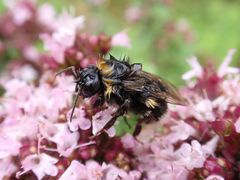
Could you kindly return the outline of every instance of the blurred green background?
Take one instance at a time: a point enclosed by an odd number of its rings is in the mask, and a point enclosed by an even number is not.
[[[186,59],[194,55],[198,57],[203,64],[213,63],[219,65],[229,49],[232,48],[240,49],[240,41],[239,37],[240,31],[240,1],[234,0],[183,0],[179,1],[175,0],[117,0],[113,1],[107,0],[39,0],[40,5],[47,2],[53,4],[59,12],[74,7],[76,15],[84,15],[86,18],[86,26],[85,30],[94,34],[102,32],[111,35],[123,30],[127,30],[131,40],[131,48],[115,48],[111,51],[114,56],[119,57],[126,55],[130,57],[131,62],[139,62],[143,63],[143,68],[147,71],[157,74],[170,81],[178,86],[184,84],[180,76],[190,68],[186,63]],[[239,65],[238,59],[240,55],[238,50],[234,57],[233,65]],[[1,1],[0,7],[2,13],[4,8]]]

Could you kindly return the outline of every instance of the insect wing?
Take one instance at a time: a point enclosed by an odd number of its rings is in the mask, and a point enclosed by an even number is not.
[[[187,101],[186,100],[179,92],[176,87],[169,82],[167,82],[167,81],[160,78],[159,79],[159,80],[164,87],[165,87],[166,91],[165,92],[161,92],[155,93],[161,97],[167,101],[165,102],[171,103],[169,104],[183,105],[187,105]]]
[[[180,94],[175,86],[159,77],[143,71],[138,71],[137,73],[130,77],[126,80],[123,81],[124,86],[126,91],[133,91],[140,92],[145,93],[143,92],[148,92],[150,96],[154,97],[158,99],[164,99],[167,103],[181,105],[187,105],[187,103],[185,99]]]

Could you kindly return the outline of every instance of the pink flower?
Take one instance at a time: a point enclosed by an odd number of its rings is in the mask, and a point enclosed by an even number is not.
[[[71,17],[70,14],[64,13],[63,15],[58,18],[60,19],[56,22],[55,26],[55,30],[52,34],[52,35],[47,34],[43,34],[40,36],[44,43],[45,49],[49,51],[52,57],[54,57],[55,61],[60,64],[64,64],[64,54],[66,50],[74,45],[76,34],[78,30],[79,29],[83,27],[84,18],[82,16],[74,18]]]
[[[121,139],[121,141],[126,149],[133,149],[137,147],[137,143],[133,136],[129,134],[124,135]]]
[[[178,180],[176,179],[186,180],[188,175],[188,171],[184,168],[180,166],[176,167],[171,166],[171,164],[167,164],[164,162],[162,162],[163,164],[159,166],[165,166],[164,168],[162,167],[161,169],[152,167],[152,169],[150,169],[146,172],[147,174],[147,178],[145,179],[153,180],[157,180],[155,179],[162,180],[170,179],[173,180]]]
[[[87,66],[90,62],[92,64],[97,61],[99,54],[106,54],[111,47],[111,37],[101,34],[97,36],[78,32],[83,26],[83,17],[74,17],[67,13],[57,16],[52,6],[45,4],[40,9],[36,7],[35,1],[27,1],[23,0],[14,2],[6,1],[9,3],[13,2],[10,10],[0,20],[0,24],[7,25],[0,33],[5,38],[2,44],[6,44],[6,49],[11,48],[16,49],[19,53],[18,59],[22,59],[17,63],[12,63],[5,75],[0,81],[6,91],[1,98],[0,127],[1,131],[0,144],[0,179],[11,178],[17,170],[17,176],[19,177],[24,174],[21,178],[37,176],[37,179],[42,179],[46,176],[53,176],[57,178],[62,175],[61,179],[72,177],[78,179],[80,176],[86,179],[103,179],[106,175],[106,167],[102,165],[108,160],[110,167],[112,162],[119,166],[124,163],[123,168],[129,169],[132,165],[131,159],[133,156],[130,150],[125,150],[118,137],[112,138],[103,135],[95,137],[94,140],[89,142],[90,137],[99,132],[103,129],[104,125],[110,121],[117,108],[111,107],[94,115],[95,111],[84,110],[89,104],[85,103],[77,107],[71,123],[67,123],[67,112],[71,111],[75,83],[73,83],[73,77],[68,75],[62,75],[54,79],[54,73],[52,69],[56,69],[75,64]],[[117,178],[121,177],[127,179],[139,179],[140,175],[139,171],[126,172],[116,166]],[[40,34],[46,48],[52,56],[40,52],[34,47]],[[115,135],[115,129],[112,127],[106,131],[112,137]],[[76,159],[81,159],[82,163],[74,163]],[[68,161],[72,161],[72,165],[68,167]],[[93,161],[93,158],[98,160],[99,162]],[[16,12],[11,12],[17,7]],[[29,28],[34,31],[29,33]],[[106,149],[102,148],[105,143]],[[82,171],[86,171],[84,176]]]
[[[22,168],[25,169],[21,172],[18,172],[16,176],[19,177],[23,174],[31,170],[32,170],[39,180],[43,178],[46,175],[52,176],[56,176],[58,172],[58,170],[56,166],[53,164],[56,164],[58,160],[55,158],[44,153],[38,155],[36,154],[30,155],[25,158],[21,163],[22,163]]]
[[[20,147],[21,147],[21,143],[17,141],[17,140],[10,137],[4,136],[6,135],[1,135],[0,138],[0,159],[3,159],[7,157],[13,155],[11,156],[15,156],[18,155]]]
[[[140,172],[136,171],[130,171],[128,174],[127,172],[123,170],[118,168],[115,166],[111,164],[108,165],[104,164],[103,165],[105,173],[104,178],[104,179],[109,180],[117,180],[118,178],[123,179],[134,180],[138,180],[140,178],[141,174]]]
[[[93,135],[95,135],[100,131],[101,131],[104,126],[105,125],[112,119],[112,115],[116,110],[116,108],[110,107],[108,109],[101,111],[96,114],[92,117],[92,131]],[[114,127],[112,127],[106,132],[108,133],[110,137],[114,136],[115,132]]]
[[[84,165],[79,162],[75,160],[73,160],[70,165],[65,171],[61,177],[60,176],[59,180],[67,180],[71,179],[72,180],[88,180],[88,174],[87,169]]]
[[[125,31],[121,31],[123,32],[120,32],[116,34],[112,37],[112,41],[111,42],[112,46],[121,46],[129,48],[131,47],[129,38],[126,32]]]
[[[18,116],[14,115],[17,117],[7,117],[1,125],[1,130],[3,134],[10,134],[12,139],[19,141],[19,143],[22,138],[28,138],[32,139],[36,138],[36,137],[38,130],[38,122],[32,120],[32,117],[23,116],[21,115]]]
[[[198,141],[194,140],[191,143],[191,145],[186,143],[183,143],[181,147],[175,152],[178,159],[175,163],[178,165],[181,165],[186,166],[187,169],[191,170],[195,168],[199,168],[203,167],[205,161],[208,155],[213,153],[214,152],[216,147],[217,142],[214,138],[213,142],[210,142],[204,146],[201,145]]]
[[[58,42],[58,40],[54,39],[55,38],[47,34],[43,34],[40,36],[43,41],[44,41],[44,46],[46,50],[50,51],[50,55],[54,58],[57,63],[62,64],[63,64],[64,60],[64,54],[65,50],[70,46],[66,46],[63,42]],[[69,34],[69,36],[70,40],[66,42],[69,44],[73,43],[74,37]],[[67,34],[66,37],[68,36]],[[64,36],[63,34],[62,36]]]
[[[79,16],[75,17],[74,18],[73,13],[69,12],[64,11],[66,12],[61,13],[58,17],[57,21],[55,23],[55,31],[58,31],[62,29],[62,30],[65,29],[71,30],[75,32],[76,34],[76,32],[84,27],[84,22],[85,20],[83,16]]]
[[[32,1],[15,1],[9,0],[11,1],[5,1],[5,3],[11,11],[12,16],[15,24],[20,26],[24,24],[27,21],[31,19],[33,14],[31,9],[29,5],[31,4],[31,5],[35,3]]]
[[[212,102],[208,99],[201,99],[203,100],[199,100],[198,103],[195,104],[194,107],[195,112],[193,112],[195,117],[200,121],[214,121],[216,117],[215,116],[213,112],[213,106]]]
[[[228,74],[233,74],[240,73],[240,69],[239,68],[229,67],[229,65],[236,50],[234,49],[230,49],[228,52],[228,53],[223,62],[219,68],[218,72],[217,72],[219,77],[222,77]]]
[[[65,90],[68,88],[69,82],[72,78],[65,78],[63,83],[63,81],[60,81],[64,79],[60,78],[58,80],[57,78],[58,84],[58,86],[53,87],[47,83],[42,80],[43,82],[39,83],[42,84],[37,88],[35,88],[31,96],[28,100],[23,103],[23,107],[26,112],[30,114],[28,115],[33,115],[42,117],[46,117],[50,121],[55,122],[58,120],[59,112],[64,108],[70,104],[71,100],[71,94]],[[65,85],[65,89],[63,89],[64,87]]]
[[[205,180],[224,180],[224,178],[218,175],[212,175],[208,176]]]
[[[205,144],[202,146],[202,149],[205,155],[208,156],[208,155],[215,156],[215,151],[217,147],[219,141],[219,137],[220,136],[216,135],[214,137]]]
[[[142,8],[135,6],[131,6],[133,7],[130,7],[126,10],[125,15],[125,19],[130,22],[135,22],[137,21],[142,17],[143,13],[142,14],[143,10],[144,9],[140,9]]]
[[[212,103],[213,110],[215,108],[217,108],[218,111],[222,116],[227,109],[228,109],[231,102],[231,99],[227,97],[223,96],[219,96],[219,97],[215,99]]]
[[[1,159],[0,162],[0,179],[3,179],[7,177],[15,172],[16,172],[17,168],[17,167],[12,160],[12,158],[10,157],[6,157],[8,158]]]
[[[27,46],[29,47],[25,47],[23,50],[23,53],[24,57],[31,61],[36,62],[37,62],[40,57],[39,57],[40,55],[37,49],[33,46]]]
[[[237,133],[240,133],[240,119],[239,117],[234,125]]]
[[[229,79],[227,79],[222,82],[220,87],[223,92],[224,97],[225,101],[229,101],[228,103],[232,102],[230,103],[237,105],[240,103],[240,93],[239,95],[238,91],[240,87],[240,77],[236,75],[234,76],[236,77]],[[224,105],[223,103],[222,105]]]
[[[91,122],[86,116],[86,114],[84,110],[83,111],[83,107],[79,107],[81,108],[75,108],[74,115],[71,122],[70,121],[70,114],[72,113],[72,109],[70,109],[67,115],[67,118],[69,122],[69,127],[71,131],[77,131],[80,127],[80,129],[85,130],[89,129],[91,126]]]
[[[103,179],[104,173],[102,166],[100,166],[97,162],[93,161],[87,161],[86,164],[87,169],[88,173],[88,179],[91,180],[99,180]]]
[[[17,79],[11,79],[3,85],[6,90],[6,92],[5,96],[8,97],[13,97],[20,102],[24,102],[24,101],[28,100],[28,99],[32,93],[33,89],[34,88],[30,85],[29,85],[24,81]]]
[[[29,83],[29,82],[33,82],[37,80],[39,76],[39,73],[35,70],[37,69],[32,68],[34,67],[28,64],[27,64],[25,65],[24,65],[18,68],[19,69],[14,69],[12,72],[12,76],[14,77],[22,80]]]
[[[183,121],[178,121],[180,122],[176,122],[176,124],[171,126],[170,129],[171,132],[170,133],[163,137],[163,142],[164,140],[165,144],[171,144],[176,143],[176,142],[185,140],[191,136],[195,136],[197,133],[197,131],[191,126]]]
[[[69,157],[72,153],[77,147],[78,146],[79,134],[76,132],[70,132],[68,128],[67,123],[50,124],[46,123],[40,130],[43,136],[47,139],[57,144],[57,152],[61,155],[59,156]]]
[[[189,80],[194,77],[198,77],[198,78],[202,77],[203,71],[203,69],[197,60],[197,58],[195,57],[191,57],[193,58],[188,59],[188,62],[192,69],[193,70],[191,70],[187,72],[183,75],[182,74],[182,79],[185,80]]]
[[[55,25],[55,19],[56,13],[53,6],[47,3],[46,3],[39,7],[39,8],[37,12],[37,17],[39,22],[48,27],[53,27],[50,29],[54,29],[55,28],[54,23]]]
[[[122,179],[137,180],[141,177],[141,173],[137,171],[131,171],[128,173],[121,169],[120,169],[113,165],[103,163],[103,165],[99,165],[96,161],[91,160],[87,161],[85,165],[75,160],[73,160],[70,165],[64,173],[60,178],[59,180],[65,180],[69,179],[74,180],[99,180],[103,179],[110,180],[116,180],[120,178]]]

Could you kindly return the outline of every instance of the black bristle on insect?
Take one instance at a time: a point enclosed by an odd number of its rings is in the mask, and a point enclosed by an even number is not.
[[[131,59],[127,56],[125,54],[121,60],[122,61],[129,62],[130,60]]]
[[[109,54],[110,60],[114,60],[117,61],[117,59],[111,54]]]

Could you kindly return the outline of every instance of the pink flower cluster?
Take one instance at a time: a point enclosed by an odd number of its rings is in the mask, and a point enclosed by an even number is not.
[[[84,32],[84,17],[76,17],[66,12],[60,15],[56,14],[52,6],[45,4],[38,8],[33,0],[19,0],[17,1],[6,1],[8,9],[0,18],[1,27],[0,32],[0,56],[10,62],[0,80],[0,85],[5,92],[0,98],[0,179],[58,179],[62,180],[73,179],[97,180],[101,179],[112,180],[117,179],[131,180],[144,179],[148,180],[165,179],[204,179],[213,180],[232,179],[237,178],[240,170],[239,161],[240,147],[238,141],[240,137],[240,97],[238,93],[240,77],[239,69],[228,66],[235,50],[231,50],[218,71],[211,66],[204,68],[199,64],[196,58],[192,58],[188,61],[192,69],[182,76],[187,83],[186,87],[181,90],[183,95],[189,102],[189,106],[182,107],[169,105],[169,111],[158,123],[145,125],[137,140],[129,133],[121,137],[116,136],[114,127],[93,138],[111,118],[117,107],[110,107],[106,104],[102,107],[93,108],[92,103],[95,97],[79,102],[71,122],[69,118],[72,108],[74,89],[73,77],[66,74],[53,78],[56,71],[69,66],[84,67],[97,61],[99,54],[106,55],[113,46],[121,46],[130,47],[130,42],[124,30],[112,37],[103,34],[93,35]],[[35,45],[42,41],[45,51],[38,50]],[[12,49],[18,53],[12,56]],[[19,61],[10,61],[17,58]]]
[[[130,158],[131,152],[126,151],[123,147],[119,139],[115,138],[111,138],[106,135],[99,136],[95,141],[91,141],[89,137],[93,135],[93,131],[99,131],[98,126],[94,126],[98,118],[107,121],[111,116],[113,109],[109,108],[106,110],[100,111],[91,118],[86,113],[83,107],[78,109],[73,120],[70,124],[66,120],[66,115],[71,108],[71,103],[72,95],[67,88],[72,87],[72,78],[66,76],[60,77],[50,85],[49,80],[51,74],[44,74],[48,77],[43,77],[37,87],[15,78],[6,82],[3,85],[6,92],[2,98],[1,113],[1,120],[0,155],[2,167],[9,167],[1,173],[1,179],[14,173],[20,178],[30,171],[32,171],[38,179],[42,179],[45,175],[58,177],[64,180],[69,173],[73,176],[79,177],[78,169],[84,171],[89,179],[97,179],[104,176],[112,176],[108,174],[115,173],[115,176],[123,176],[127,177],[138,175],[132,171],[133,175],[127,173],[111,164],[100,165],[96,162],[89,159],[102,158],[107,162],[123,163],[122,166],[128,169],[130,164]],[[77,161],[71,161],[74,159],[86,162],[86,166]],[[75,171],[76,175],[70,172]],[[98,120],[97,124],[102,124]]]
[[[11,58],[13,52],[19,56],[12,58],[20,59],[24,58],[25,59],[31,61],[38,59],[39,54],[35,46],[39,41],[39,33],[51,32],[53,30],[52,23],[54,21],[53,17],[54,13],[54,9],[48,4],[42,5],[41,7],[37,8],[35,0],[24,1],[26,0],[12,1],[8,1],[6,0],[5,3],[8,9],[0,18],[0,24],[1,28],[0,31],[0,35],[1,49],[0,54],[6,58]]]
[[[58,15],[50,4],[45,3],[38,8],[35,0],[14,0],[10,1],[5,1],[5,3],[8,8],[5,14],[0,17],[0,23],[1,27],[0,32],[0,57],[3,57],[6,62],[17,58],[19,61],[13,64],[14,67],[19,65],[21,66],[27,64],[31,66],[41,74],[44,69],[58,70],[73,65],[77,67],[85,67],[89,64],[95,64],[100,54],[104,55],[108,53],[112,46],[119,46],[130,47],[130,42],[126,32],[123,31],[111,37],[104,34],[94,35],[84,32],[84,17],[82,16],[74,17],[73,13],[66,11]],[[46,50],[47,52],[42,51],[42,49]],[[43,49],[41,46],[43,41]]]
[[[204,68],[200,65],[195,57],[188,59],[192,69],[182,76],[187,82],[187,86],[182,89],[183,96],[187,98],[189,102],[189,106],[170,106],[168,114],[160,121],[157,124],[145,126],[138,139],[143,142],[143,145],[137,143],[131,135],[127,135],[122,138],[125,147],[133,150],[138,165],[137,169],[148,179],[154,180],[159,179],[214,179],[220,180],[227,179],[237,179],[239,172],[239,156],[240,148],[239,144],[240,132],[240,97],[238,93],[240,86],[240,69],[228,66],[235,50],[230,50],[222,65],[217,71],[211,66]]]
[[[35,1],[21,0],[19,1],[5,1],[8,8],[5,14],[0,17],[0,24],[4,27],[0,29],[1,45],[1,57],[10,62],[0,80],[0,84],[5,93],[1,96],[0,113],[0,179],[24,178],[37,179],[50,178],[59,179],[103,179],[121,178],[128,179],[138,179],[141,173],[133,169],[132,152],[124,148],[119,138],[115,137],[115,131],[113,127],[93,140],[91,139],[111,118],[116,108],[104,106],[100,108],[92,109],[90,99],[78,105],[71,123],[67,120],[72,109],[72,102],[74,91],[73,77],[64,75],[54,78],[55,71],[70,66],[83,67],[96,62],[100,54],[105,55],[112,46],[120,45],[129,47],[129,41],[124,31],[112,38],[104,34],[92,35],[85,33],[83,29],[84,17],[74,17],[69,13],[65,12],[58,16],[51,5],[45,4],[38,8]],[[42,41],[46,51],[40,52],[35,45]],[[16,51],[16,56],[12,57],[12,50]],[[121,40],[120,36],[124,36],[124,41]],[[15,59],[19,61],[10,61]]]

